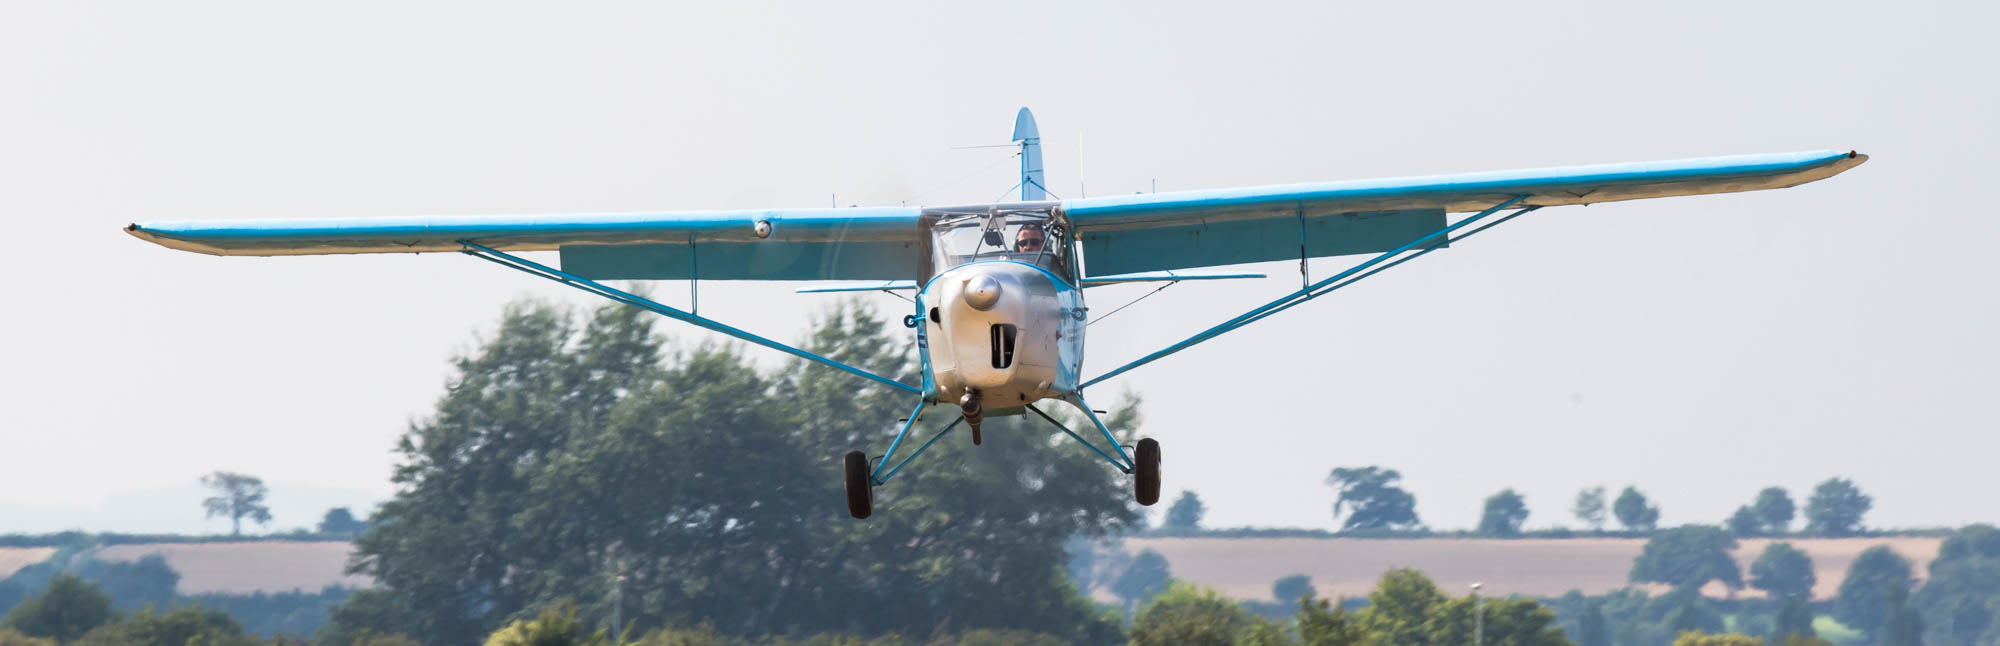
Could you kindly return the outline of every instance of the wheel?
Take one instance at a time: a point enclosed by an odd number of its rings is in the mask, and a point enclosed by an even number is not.
[[[862,451],[852,451],[845,455],[845,485],[847,502],[850,513],[855,519],[866,519],[872,514],[872,485],[870,481],[869,460]],[[1155,496],[1157,499],[1157,486],[1155,486]]]
[[[1135,496],[1140,505],[1151,506],[1159,500],[1161,484],[1160,475],[1161,452],[1158,441],[1149,438],[1139,440],[1135,452],[1135,465],[1134,480]]]

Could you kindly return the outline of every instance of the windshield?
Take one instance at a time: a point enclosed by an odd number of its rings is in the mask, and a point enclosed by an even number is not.
[[[1071,276],[1066,259],[1068,247],[1061,228],[1054,224],[1047,212],[1001,212],[986,214],[948,215],[932,225],[933,266],[939,271],[971,262],[1002,260],[1021,262],[1041,266],[1068,280]]]

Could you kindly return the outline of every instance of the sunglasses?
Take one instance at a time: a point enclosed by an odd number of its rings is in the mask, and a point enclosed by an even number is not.
[[[1042,246],[1045,242],[1044,238],[1036,237],[1032,238],[1023,238],[1016,241],[1016,249],[1020,250],[1031,246],[1038,247]]]

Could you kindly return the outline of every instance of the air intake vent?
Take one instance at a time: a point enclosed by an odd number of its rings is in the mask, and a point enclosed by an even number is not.
[[[1009,324],[995,324],[990,327],[992,368],[1001,369],[1009,368],[1014,358],[1017,334],[1016,326]]]

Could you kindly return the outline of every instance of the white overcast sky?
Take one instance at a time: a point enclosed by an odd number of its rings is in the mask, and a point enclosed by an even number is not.
[[[1768,484],[1803,492],[1829,476],[1850,476],[1876,499],[1873,526],[2000,521],[1994,482],[2000,261],[1992,254],[2000,97],[1994,3],[1301,3],[997,3],[975,10],[944,3],[351,3],[26,1],[0,7],[0,267],[8,287],[0,301],[0,532],[51,530],[48,509],[80,509],[59,522],[104,531],[155,527],[103,503],[229,468],[266,477],[278,502],[307,489],[340,491],[357,503],[388,494],[392,441],[439,396],[449,359],[523,295],[588,303],[549,284],[456,255],[249,259],[172,252],[123,235],[121,225],[144,220],[727,208],[988,201],[1015,182],[1004,150],[948,150],[949,145],[1003,143],[1021,105],[1040,117],[1051,187],[1060,195],[1166,190],[1831,148],[1862,150],[1874,160],[1833,180],[1779,191],[1549,209],[1099,388],[1100,408],[1126,387],[1146,395],[1147,433],[1163,440],[1167,494],[1192,488],[1209,503],[1209,524],[1331,527],[1329,468],[1370,464],[1400,469],[1431,526],[1470,526],[1483,496],[1509,486],[1527,495],[1531,526],[1562,524],[1579,487],[1635,484],[1661,501],[1664,523],[1717,522]],[[1266,280],[1176,287],[1092,329],[1087,373],[1101,372],[1297,286],[1296,263],[1272,263]],[[705,283],[701,311],[788,340],[832,297],[791,295],[789,285]],[[1101,312],[1148,288],[1091,290]],[[667,303],[685,303],[683,285],[660,285]]]

